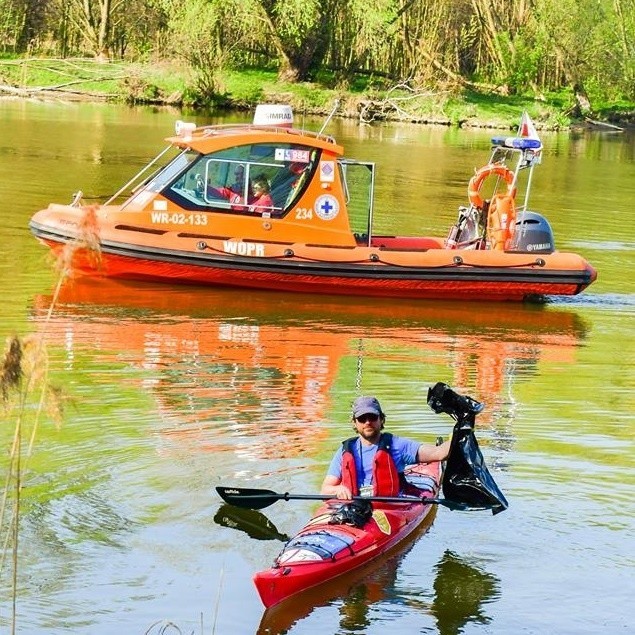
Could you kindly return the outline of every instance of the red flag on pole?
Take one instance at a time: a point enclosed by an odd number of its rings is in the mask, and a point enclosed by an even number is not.
[[[520,124],[518,132],[518,136],[522,138],[539,139],[538,134],[533,123],[533,122],[527,112],[525,111],[522,115]]]

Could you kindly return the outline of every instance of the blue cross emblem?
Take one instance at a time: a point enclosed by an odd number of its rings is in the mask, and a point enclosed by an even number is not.
[[[331,220],[337,216],[339,212],[339,202],[337,198],[331,195],[322,195],[315,200],[314,208],[317,216],[323,220]]]
[[[327,200],[320,206],[320,208],[323,212],[326,215],[330,215],[330,214],[333,209],[333,205]]]

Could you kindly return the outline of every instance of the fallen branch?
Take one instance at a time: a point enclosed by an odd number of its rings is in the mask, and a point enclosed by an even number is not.
[[[624,132],[624,128],[605,122],[590,119],[589,117],[585,117],[585,121],[593,125],[603,127],[607,127],[620,132]]]
[[[433,67],[440,71],[450,79],[459,85],[470,89],[506,95],[508,91],[505,87],[482,83],[469,81],[451,70],[444,65],[428,52],[421,48],[420,53],[431,63]]]
[[[109,95],[102,93],[95,93],[88,91],[80,91],[68,90],[69,87],[81,84],[110,81],[115,81],[129,78],[128,74],[123,76],[92,78],[75,80],[55,85],[47,86],[38,86],[25,88],[21,88],[10,85],[0,85],[0,92],[7,93],[22,97],[28,97],[39,94],[51,92],[58,92],[84,95],[94,97],[108,97]]]
[[[361,101],[358,106],[360,123],[368,124],[376,120],[396,119],[402,121],[408,121],[414,123],[421,123],[447,125],[451,123],[449,119],[432,118],[406,110],[404,106],[413,102],[416,108],[416,101],[422,99],[429,99],[438,97],[438,93],[427,91],[417,91],[404,82],[390,88],[383,99]],[[395,94],[396,91],[403,91],[411,94]]]

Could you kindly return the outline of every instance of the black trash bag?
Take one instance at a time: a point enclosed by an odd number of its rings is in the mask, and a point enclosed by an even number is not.
[[[428,404],[436,413],[445,412],[456,420],[451,441],[450,448],[442,481],[442,490],[446,499],[475,508],[491,508],[494,515],[508,509],[508,502],[496,484],[485,463],[474,433],[475,417],[483,408],[482,404],[469,397],[459,395],[445,384],[440,382],[428,390]]]
[[[334,509],[328,522],[330,524],[346,524],[360,528],[364,526],[368,520],[372,517],[372,506],[370,501],[356,500],[343,504]]]

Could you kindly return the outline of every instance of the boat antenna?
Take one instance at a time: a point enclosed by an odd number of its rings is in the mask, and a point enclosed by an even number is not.
[[[324,130],[339,107],[340,103],[340,99],[336,99],[333,107],[326,119],[320,130],[318,134],[322,134]]]

